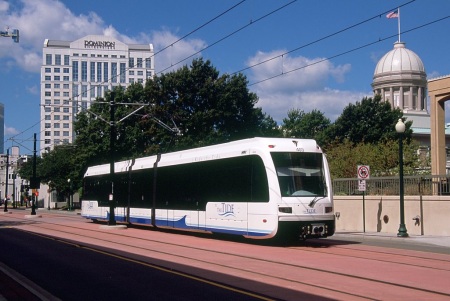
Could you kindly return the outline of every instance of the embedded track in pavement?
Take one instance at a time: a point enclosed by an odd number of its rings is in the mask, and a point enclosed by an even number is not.
[[[107,252],[129,256],[137,256],[147,262],[157,262],[185,273],[191,273],[197,276],[249,290],[280,300],[296,300],[305,292],[319,300],[403,300],[409,298],[414,299],[441,300],[450,299],[450,289],[447,284],[450,274],[450,255],[368,246],[353,242],[337,241],[332,239],[316,240],[309,240],[285,246],[274,245],[263,241],[254,241],[239,239],[220,240],[197,233],[181,233],[174,231],[157,231],[139,228],[129,228],[125,230],[101,229],[99,225],[83,219],[79,216],[66,214],[42,213],[42,218],[26,219],[21,213],[0,216],[1,225],[15,228],[75,244],[81,247],[97,248]]]

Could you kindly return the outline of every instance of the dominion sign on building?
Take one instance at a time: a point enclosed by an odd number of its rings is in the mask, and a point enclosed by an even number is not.
[[[73,121],[77,113],[84,108],[89,107],[90,102],[97,97],[103,97],[105,92],[110,90],[117,86],[125,87],[134,82],[145,84],[146,80],[154,76],[154,53],[152,44],[126,44],[112,37],[96,35],[89,35],[74,41],[65,41],[45,39],[44,44],[41,71],[41,87],[40,108],[41,126],[40,148],[41,152],[49,151],[56,145],[73,142]]]

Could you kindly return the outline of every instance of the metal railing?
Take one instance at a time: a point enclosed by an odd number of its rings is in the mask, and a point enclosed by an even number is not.
[[[404,191],[405,195],[450,195],[450,175],[445,175],[441,176],[437,175],[423,175],[421,176],[404,176]],[[366,180],[365,195],[399,195],[399,177],[379,177]],[[356,178],[333,179],[333,191],[334,195],[358,195],[364,193],[359,190],[359,180]]]

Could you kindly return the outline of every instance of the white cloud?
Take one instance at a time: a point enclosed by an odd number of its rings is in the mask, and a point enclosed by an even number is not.
[[[156,55],[155,64],[156,73],[163,70],[166,72],[179,68],[182,66],[190,63],[194,57],[198,56],[198,54],[191,57],[190,56],[196,53],[206,47],[206,43],[199,39],[184,39],[174,44],[177,41],[181,38],[167,30],[164,29],[160,31],[153,31],[148,39],[154,46],[156,52],[167,47],[168,48]],[[188,57],[189,59],[183,60]]]
[[[185,64],[189,64],[192,59],[184,61],[180,64],[176,63],[207,46],[204,41],[196,39],[185,39],[173,44],[180,38],[166,29],[149,33],[139,33],[135,38],[122,34],[111,25],[106,25],[100,16],[93,12],[85,14],[75,15],[61,2],[53,0],[21,0],[20,10],[12,10],[7,2],[0,0],[0,19],[12,28],[20,29],[20,43],[17,44],[5,39],[0,40],[0,57],[12,59],[20,68],[30,72],[39,72],[42,61],[42,49],[45,38],[56,40],[74,40],[92,34],[111,36],[125,43],[153,43],[155,51],[172,44],[167,50],[157,55],[156,64],[156,72],[168,68],[166,72],[180,67]]]
[[[320,111],[333,122],[336,118],[340,116],[344,108],[350,103],[354,103],[371,94],[367,93],[347,91],[333,90],[326,88],[313,91],[296,92],[292,93],[277,92],[273,93],[257,92],[259,99],[257,106],[260,107],[280,124],[283,119],[287,117],[287,112],[291,109],[299,109],[308,113],[315,109]]]
[[[16,135],[20,133],[18,130],[12,127],[9,127],[5,126],[5,133],[3,134],[8,135]]]
[[[292,57],[288,55],[279,56],[286,51],[280,50],[267,53],[259,52],[253,57],[248,60],[247,65],[251,66],[274,57],[276,58],[251,69],[251,73],[249,76],[250,84],[257,83],[257,84],[250,86],[259,97],[259,101],[257,105],[272,117],[279,123],[286,117],[289,110],[294,108],[309,112],[315,109],[319,110],[333,121],[342,113],[343,108],[349,104],[360,100],[366,96],[371,96],[371,92],[367,93],[337,90],[328,88],[328,82],[334,79],[337,83],[341,83],[345,81],[345,75],[350,71],[351,67],[349,64],[334,66],[330,61],[320,58]]]
[[[9,3],[6,1],[0,1],[0,12],[3,12],[8,10],[9,8]]]

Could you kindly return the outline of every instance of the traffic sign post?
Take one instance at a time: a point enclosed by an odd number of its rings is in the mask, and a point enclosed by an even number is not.
[[[366,180],[370,178],[370,167],[367,165],[358,165],[357,168],[358,186],[358,190],[363,192],[363,210],[362,214],[363,218],[363,232],[365,232],[365,198],[366,184]]]

